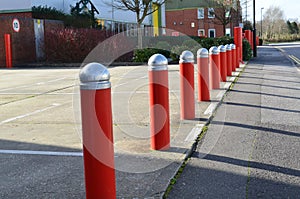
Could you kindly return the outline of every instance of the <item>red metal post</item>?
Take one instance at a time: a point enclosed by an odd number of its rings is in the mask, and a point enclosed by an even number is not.
[[[232,51],[231,46],[232,45],[228,44],[226,45],[225,46],[226,50],[227,64],[227,76],[232,76],[233,69],[232,64]]]
[[[210,58],[209,65],[209,71],[210,77],[209,75],[210,85],[210,89],[219,89],[220,87],[220,77],[221,79],[220,72],[220,56],[219,51],[217,47],[214,46],[210,48],[209,53]]]
[[[10,34],[5,34],[4,36],[5,44],[6,60],[6,67],[8,68],[12,68],[12,54],[11,39]]]
[[[240,27],[234,27],[234,44],[235,44],[238,51],[238,60],[239,62],[243,62],[243,54],[242,41],[243,37],[242,28]]]
[[[252,50],[253,48],[253,44],[251,38],[251,34],[252,36],[251,31],[252,30],[245,30],[245,37],[248,41],[251,47]]]
[[[236,68],[239,68],[240,67],[240,63],[239,59],[240,55],[240,47],[237,47],[236,45],[236,61],[235,59],[236,63]]]
[[[208,51],[206,48],[202,48],[197,51],[197,57],[198,75],[198,101],[210,101],[209,81],[209,56]]]
[[[116,198],[116,188],[115,179],[114,158],[113,135],[111,99],[111,83],[109,82],[110,76],[109,72],[103,65],[96,63],[89,63],[80,72],[80,77],[81,85],[80,83],[81,103],[82,125],[83,146],[84,164],[85,177],[86,195],[86,199],[103,198]]]
[[[260,39],[258,35],[256,38],[256,43],[259,45],[261,45],[259,41],[259,40]]]
[[[181,106],[181,112],[180,116],[182,120],[189,119],[194,119],[195,117],[195,106],[194,85],[194,56],[192,52],[188,51],[184,51],[180,56],[179,66],[180,68],[180,86]]]
[[[251,48],[253,51],[254,46],[253,37],[253,31],[250,30],[250,42]]]
[[[149,86],[150,108],[150,117],[151,149],[156,150],[165,150],[169,149],[170,145],[170,128],[169,105],[169,99],[168,76],[168,60],[163,55],[159,54],[154,54],[156,55],[152,55],[148,61]]]
[[[224,82],[226,82],[227,72],[227,57],[226,50],[225,46],[221,45],[218,48],[218,49],[220,52],[220,66],[221,80]]]
[[[235,71],[236,71],[237,66],[236,63],[236,57],[237,55],[236,54],[237,50],[236,52],[236,48],[235,44],[230,44],[232,51],[231,50],[232,54],[232,70]]]

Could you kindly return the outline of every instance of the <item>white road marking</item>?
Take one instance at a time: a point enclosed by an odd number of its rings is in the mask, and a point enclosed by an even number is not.
[[[65,79],[67,78],[65,77],[61,78],[60,78],[47,81],[43,82],[39,82],[27,85],[20,86],[14,87],[3,89],[0,90],[0,92],[5,91],[12,90],[16,89],[25,88],[31,87],[35,85],[40,85],[48,83],[50,83],[58,81]]]
[[[1,93],[0,91],[0,95],[43,95],[41,94],[46,95],[70,95],[79,94],[77,93],[43,93],[45,92],[39,93],[30,93],[26,92],[10,93],[9,92]]]
[[[0,150],[0,154],[8,154],[25,155],[38,155],[55,156],[67,156],[78,157],[82,157],[83,155],[83,153],[81,152],[65,152],[47,151],[41,151],[23,150]]]
[[[211,103],[206,110],[205,109],[204,115],[211,115],[216,108],[218,103],[216,102],[212,103]]]
[[[205,124],[199,124],[195,126],[187,136],[185,140],[187,142],[191,142],[196,140],[202,129],[204,125]]]
[[[130,81],[123,83],[113,86],[113,90],[114,89],[118,87],[123,86],[132,82],[135,81],[142,79],[146,79],[148,76],[149,75],[144,75],[146,76],[143,76],[139,78],[133,79]]]
[[[25,114],[21,115],[11,118],[5,120],[0,122],[0,125],[2,125],[6,123],[8,123],[15,120],[23,118],[36,114],[43,112],[58,106],[61,106],[61,104],[55,103],[50,106],[42,109],[41,109]]]
[[[226,82],[224,86],[225,89],[229,89],[232,83],[233,82]]]
[[[227,91],[224,90],[220,91],[216,97],[218,100],[221,100],[223,96],[226,92]],[[226,88],[225,85],[224,87]]]

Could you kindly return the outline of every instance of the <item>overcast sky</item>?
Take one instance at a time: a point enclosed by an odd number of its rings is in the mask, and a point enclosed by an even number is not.
[[[263,6],[263,13],[271,6],[277,6],[283,10],[286,19],[294,19],[298,18],[299,23],[300,21],[300,7],[299,0],[257,0],[255,1],[256,7],[256,20],[259,21],[261,17],[261,9]],[[253,6],[252,8],[253,1],[251,0],[249,0],[250,5],[249,5],[248,9],[249,15],[249,19],[250,17],[252,21],[253,11]]]

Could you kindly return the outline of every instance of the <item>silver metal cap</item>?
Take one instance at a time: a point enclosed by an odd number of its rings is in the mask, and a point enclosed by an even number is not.
[[[184,50],[180,56],[179,64],[180,63],[194,63],[194,56],[192,52],[187,50],[185,50],[185,52]]]
[[[216,55],[220,54],[219,53],[219,51],[217,47],[216,46],[212,46],[209,50],[209,54]]]
[[[200,58],[205,58],[209,56],[209,53],[207,49],[205,48],[200,48],[197,52],[197,57]]]
[[[226,52],[226,49],[224,45],[220,45],[218,48],[219,51],[222,52]]]
[[[232,49],[236,49],[236,45],[234,44],[230,44],[231,48]]]
[[[148,61],[148,70],[151,71],[155,71],[168,70],[168,61],[166,57],[160,54],[155,54],[151,56]]]
[[[230,44],[226,44],[225,46],[227,51],[231,51],[232,49],[231,50],[231,45]]]
[[[106,89],[111,87],[111,83],[109,82],[110,76],[110,74],[106,67],[101,64],[93,62],[86,65],[80,70],[79,79],[80,77],[80,89],[87,90],[97,90]]]

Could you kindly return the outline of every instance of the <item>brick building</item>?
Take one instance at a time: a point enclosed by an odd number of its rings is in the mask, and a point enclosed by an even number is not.
[[[233,0],[233,6],[230,12],[226,13],[224,7],[215,6],[207,2],[213,2],[206,0],[174,0],[166,2],[165,11],[167,34],[175,36],[177,35],[184,34],[191,36],[216,37],[224,36],[224,30],[222,23],[219,18],[221,18],[219,14],[223,12],[227,19],[227,21],[230,16],[230,22],[226,25],[225,30],[226,35],[232,36],[234,27],[239,25],[241,21],[241,8],[238,0]]]

